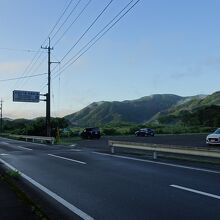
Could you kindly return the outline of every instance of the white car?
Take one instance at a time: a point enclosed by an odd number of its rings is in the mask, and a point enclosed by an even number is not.
[[[206,144],[210,144],[208,145],[214,144],[212,145],[220,144],[220,128],[218,128],[214,133],[210,134],[206,137]]]

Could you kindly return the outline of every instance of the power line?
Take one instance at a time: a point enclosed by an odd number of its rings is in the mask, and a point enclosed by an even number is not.
[[[89,0],[87,3],[82,9],[78,15],[68,27],[63,33],[60,37],[53,45],[56,46],[64,36],[69,30],[72,26],[78,19],[83,13],[87,7],[88,7],[92,0]]]
[[[69,60],[64,64],[58,74],[55,73],[59,72],[58,71],[54,73],[56,74],[52,79],[54,79],[63,72],[70,66],[74,63],[83,55],[93,46],[111,29],[128,13],[131,9],[135,7],[140,0],[137,0],[132,6],[131,3],[135,1],[133,0],[131,0],[114,18],[105,26],[85,45]],[[85,51],[84,49],[93,41],[94,41]],[[42,89],[43,89],[47,86],[43,86]],[[131,5],[129,8],[127,7],[130,5]],[[123,14],[121,13],[124,11],[125,11]],[[72,60],[71,64],[70,62],[71,60]],[[105,28],[110,27],[107,29]],[[118,18],[117,20],[115,19]],[[75,58],[76,56],[76,59],[73,58]],[[110,25],[111,23],[111,27]],[[81,52],[83,53],[80,53]],[[78,55],[80,56],[77,56]],[[73,60],[72,59],[75,59]]]
[[[71,60],[72,60],[76,57],[91,43],[103,32],[103,33],[93,44],[88,47],[83,54],[89,50],[90,48],[91,47],[102,37],[115,25],[119,22],[122,18],[123,17],[127,14],[129,10],[130,10],[139,2],[137,2],[130,8],[129,8],[127,12],[122,15],[115,23],[114,21],[123,13],[121,12],[125,11],[134,0],[131,0],[115,17],[106,25],[92,38],[89,42],[85,45],[70,59],[63,65],[63,69],[67,69],[65,67],[69,65],[67,64],[71,62]],[[111,27],[110,28],[106,30],[106,28],[109,26]],[[113,25],[111,26],[110,26],[111,24]],[[63,71],[64,70],[60,71],[63,72]],[[80,57],[82,56],[81,54]],[[78,58],[77,59],[78,61]]]
[[[0,50],[5,50],[12,51],[25,52],[33,52],[33,53],[37,52],[37,51],[29,49],[22,49],[14,48],[0,47]]]
[[[4,82],[9,81],[18,80],[26,78],[31,78],[44,75],[48,73],[43,73],[41,74],[37,74],[29,76],[17,77],[15,78],[1,79],[0,82]]]
[[[107,9],[111,4],[114,0],[111,0],[105,7],[101,12],[94,20],[91,24],[86,30],[80,37],[76,42],[68,51],[63,57],[60,61],[61,63],[66,57],[75,47],[81,40],[92,27],[97,21],[101,16]]]
[[[91,24],[84,32],[79,38],[76,42],[69,50],[61,59],[60,62],[62,62],[65,58],[75,47],[82,39],[92,27],[98,20],[101,16],[107,9],[112,3],[114,0],[111,0],[99,14],[94,20]],[[57,66],[56,66],[51,70],[53,71]]]
[[[21,76],[21,77],[25,77],[23,76],[27,75],[28,69],[29,71],[30,72],[33,68],[33,66],[37,63],[41,56],[44,52],[40,50],[42,49],[40,48],[39,48],[36,53],[35,55],[30,62],[26,67],[24,71]],[[74,0],[70,0],[68,4],[65,8],[61,15],[58,19],[53,27],[49,33],[48,36],[50,36],[62,18],[70,6],[73,1]],[[12,88],[16,86],[18,83],[18,81],[17,81]],[[46,38],[43,42],[42,44],[44,44],[48,38]]]
[[[52,40],[64,25],[72,14],[76,9],[81,1],[82,0],[78,0],[78,1],[74,7],[64,21],[53,35],[52,37],[51,35],[51,40]]]
[[[68,9],[73,1],[74,0],[70,0],[68,4],[65,8],[61,15],[58,19],[57,21],[49,33],[48,36],[42,44],[44,44],[49,37],[52,37],[50,36],[55,29],[58,24]]]
[[[39,55],[40,50],[38,50],[38,51],[32,59],[31,61],[26,67],[24,71],[21,75],[21,77],[25,77],[26,74],[33,64],[34,66],[35,64],[38,60],[42,54],[43,53],[42,51]],[[18,85],[18,81],[16,82],[15,83],[12,87],[16,87]],[[35,63],[34,61],[35,59]]]
[[[108,23],[104,28],[83,47],[75,56],[64,64],[61,71],[59,72],[61,73],[67,69],[70,66],[74,63],[84,54],[94,45],[111,29],[129,12],[140,0],[138,0],[128,9],[107,29],[105,28],[108,27],[124,10],[135,0],[132,0]],[[101,32],[103,32],[88,48],[81,53],[79,54],[79,52],[80,52],[94,40]],[[59,75],[57,74],[52,78],[54,79]],[[69,61],[76,57],[72,62]],[[77,58],[78,53],[79,55]],[[105,30],[104,32],[102,31]]]
[[[45,60],[45,55],[43,58],[38,64],[35,69],[33,69],[35,67],[33,65],[33,68],[32,67],[33,70],[30,72],[37,72],[37,69],[38,71],[40,67]],[[22,81],[24,82],[20,84],[21,85],[17,87],[20,88],[24,86],[28,81],[31,77],[26,77],[26,80]],[[28,75],[31,76],[31,74]]]

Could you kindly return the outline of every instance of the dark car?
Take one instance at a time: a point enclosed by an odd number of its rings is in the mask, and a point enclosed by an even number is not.
[[[81,137],[87,139],[99,139],[101,136],[100,129],[96,127],[92,127],[90,128],[85,128],[80,134]]]
[[[143,137],[148,136],[154,136],[155,134],[154,130],[149,128],[143,128],[135,132],[135,135],[138,136],[145,136]]]

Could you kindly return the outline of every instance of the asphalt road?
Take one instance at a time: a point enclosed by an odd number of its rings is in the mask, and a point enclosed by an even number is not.
[[[108,142],[108,140],[126,141],[128,142],[149,143],[157,144],[174,145],[190,147],[207,147],[207,145],[205,141],[206,139],[207,134],[191,134],[187,135],[157,135],[153,137],[137,137],[133,135],[125,136],[105,136],[103,137],[99,140],[89,140],[79,141],[76,143],[80,146],[95,149],[109,149]],[[220,146],[214,146],[216,147],[220,149]]]
[[[38,185],[43,186],[45,191],[53,196],[65,206],[68,206],[72,213],[74,212],[86,219],[109,220],[130,220],[179,219],[205,220],[210,219],[215,220],[220,219],[220,168],[213,168],[205,169],[196,164],[192,166],[183,166],[171,161],[168,163],[144,160],[116,155],[108,155],[96,150],[106,147],[106,139],[102,139],[98,141],[79,141],[76,146],[51,146],[28,143],[0,138],[0,158],[3,162],[13,166],[32,180],[36,181]],[[189,142],[181,136],[183,143]],[[146,141],[148,138],[139,138],[138,140]],[[164,137],[167,141],[170,137]],[[155,136],[154,141],[157,140]]]

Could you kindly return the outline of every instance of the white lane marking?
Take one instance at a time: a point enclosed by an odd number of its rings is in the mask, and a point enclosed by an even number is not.
[[[0,155],[2,156],[6,156],[10,154],[2,153]]]
[[[72,144],[69,146],[74,147],[78,144]]]
[[[16,146],[14,143],[13,145],[9,143],[5,142],[1,142],[1,144],[10,145],[10,147],[14,148],[18,148],[26,150],[33,150],[33,149],[20,146]]]
[[[81,151],[83,150],[77,149],[70,149],[70,151],[82,152]]]
[[[187,166],[174,164],[169,163],[159,162],[149,160],[145,160],[141,159],[128,157],[124,156],[113,155],[105,153],[93,152],[93,153],[101,155],[113,157],[125,159],[137,161],[149,163],[164,165],[174,167],[186,169],[199,171],[204,172],[219,174],[220,174],[220,171],[211,170],[207,169],[200,168]]]
[[[1,142],[1,144],[4,144],[9,145],[9,143],[5,142]]]
[[[74,213],[79,216],[84,220],[94,220],[94,218],[93,218],[75,206],[65,200],[61,197],[55,193],[51,191],[45,187],[28,176],[21,172],[11,165],[4,161],[5,160],[0,159],[0,162],[4,163],[6,166],[15,171],[18,171],[22,177],[41,190],[47,194],[60,203]]]
[[[11,143],[6,143],[8,142],[1,141],[0,144],[8,144],[6,145],[12,144],[16,144],[18,142],[20,142],[20,144],[23,143],[28,143],[29,144],[41,146],[50,147],[50,145],[40,143],[30,142],[23,141],[19,140],[16,140],[16,143],[15,141]],[[12,141],[12,139],[10,139],[8,140]]]
[[[187,191],[199,194],[210,197],[215,198],[220,200],[220,196],[205,192],[189,188],[181,186],[176,185],[172,184],[174,185],[169,185],[172,187]]]
[[[84,162],[81,161],[68,158],[67,158],[60,156],[52,154],[47,154],[50,156],[62,159],[74,162],[82,164],[84,164],[84,165],[88,163]]]
[[[20,146],[13,146],[15,147],[26,150],[33,150],[33,149]]]

